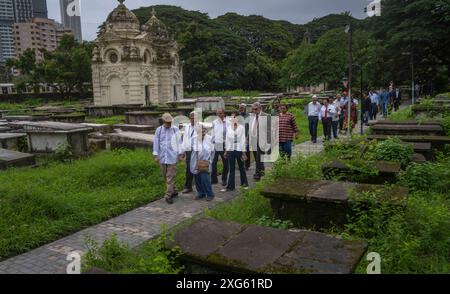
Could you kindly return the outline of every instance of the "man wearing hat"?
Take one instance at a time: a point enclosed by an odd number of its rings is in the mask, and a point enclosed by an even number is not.
[[[312,102],[309,103],[307,107],[308,118],[309,124],[309,129],[311,137],[311,141],[314,143],[317,143],[317,132],[319,120],[320,111],[322,106],[321,105],[318,101],[318,97],[319,96],[315,95],[312,98]]]
[[[155,161],[160,164],[160,168],[167,187],[165,197],[167,203],[172,204],[174,199],[178,194],[175,187],[176,167],[178,160],[184,160],[184,150],[182,146],[180,130],[176,126],[172,126],[173,118],[169,113],[165,113],[162,117],[163,123],[156,131],[153,146],[153,154],[155,157]]]

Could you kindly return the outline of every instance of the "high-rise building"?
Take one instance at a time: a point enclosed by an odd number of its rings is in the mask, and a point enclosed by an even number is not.
[[[33,4],[32,0],[14,0],[14,5],[15,21],[18,22],[22,22],[30,20],[33,18]]]
[[[40,60],[44,57],[40,49],[45,49],[48,51],[52,51],[56,49],[63,35],[68,34],[73,34],[72,30],[67,28],[51,19],[35,18],[32,21],[15,23],[13,26],[13,32],[16,52],[16,56],[19,57],[26,49],[32,49],[35,51],[37,60]]]
[[[80,15],[76,15],[76,6],[74,2],[77,1],[78,4],[80,0],[60,0],[61,21],[64,27],[70,28],[73,30],[74,34],[76,40],[80,42],[82,41],[82,36],[81,19]],[[69,11],[70,13],[67,12]]]
[[[12,33],[12,26],[15,21],[14,4],[14,0],[0,0],[0,63],[4,63],[7,59],[12,58],[15,56],[13,36]]]
[[[47,4],[46,0],[32,0],[33,6],[33,17],[36,18],[48,18],[48,15]]]

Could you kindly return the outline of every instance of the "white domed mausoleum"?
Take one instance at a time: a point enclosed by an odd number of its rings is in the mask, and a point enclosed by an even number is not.
[[[104,27],[95,42],[95,46],[93,51],[92,70],[94,101],[95,106],[106,106],[132,104],[140,104],[144,106],[157,105],[179,100],[183,98],[183,85],[182,66],[178,55],[179,48],[178,43],[171,38],[165,25],[157,18],[154,9],[148,22],[141,27],[138,18],[122,3],[126,0],[117,0],[121,3],[109,14]]]

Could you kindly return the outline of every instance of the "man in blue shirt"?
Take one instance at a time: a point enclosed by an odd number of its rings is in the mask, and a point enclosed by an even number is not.
[[[384,118],[386,118],[388,114],[388,108],[389,96],[389,92],[385,89],[384,88],[380,97],[381,110]]]
[[[173,204],[173,198],[178,195],[175,185],[176,169],[177,162],[184,159],[184,150],[181,139],[181,134],[179,130],[176,126],[172,126],[173,118],[170,114],[166,113],[162,116],[163,124],[156,131],[153,144],[153,153],[156,162],[160,164],[160,168],[167,187],[165,197],[167,203]]]

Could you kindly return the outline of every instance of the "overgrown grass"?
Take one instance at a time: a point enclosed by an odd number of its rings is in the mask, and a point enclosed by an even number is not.
[[[90,117],[86,120],[89,122],[99,124],[104,124],[111,125],[120,124],[125,122],[125,117],[124,115],[121,115],[117,116],[111,116],[113,117],[98,118]]]
[[[413,115],[411,106],[409,106],[396,112],[392,112],[389,116],[389,120],[399,121],[404,120],[409,120],[413,119],[414,116]]]
[[[155,200],[163,196],[165,188],[158,166],[153,160],[151,155],[144,151],[119,151],[100,153],[91,158],[65,163],[50,162],[47,167],[9,170],[0,173],[0,259],[19,254],[59,238],[73,232],[108,219],[144,204]],[[180,164],[176,183],[181,184],[184,165]]]
[[[111,273],[120,274],[174,274],[179,273],[184,269],[176,262],[181,253],[180,249],[166,249],[166,242],[170,240],[166,233],[165,227],[162,233],[157,239],[145,243],[137,248],[133,249],[126,245],[119,242],[114,235],[100,246],[94,241],[88,238],[86,243],[89,249],[83,259],[83,271],[96,267]]]

